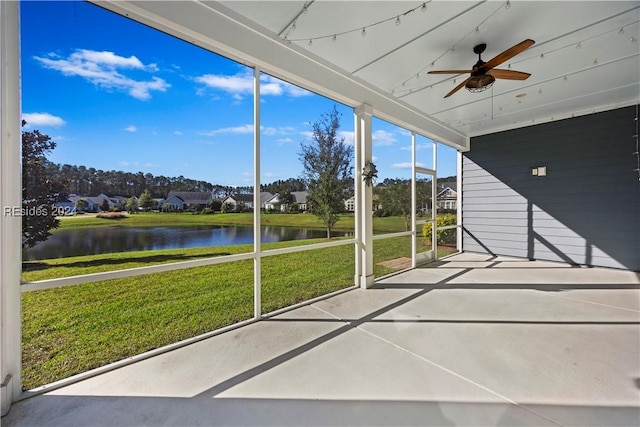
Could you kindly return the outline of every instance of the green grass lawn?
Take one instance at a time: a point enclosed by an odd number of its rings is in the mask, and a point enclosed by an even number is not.
[[[221,213],[211,214],[169,213],[148,212],[134,214],[122,219],[106,219],[83,215],[61,218],[59,230],[78,228],[108,226],[139,227],[154,226],[226,225],[238,225],[253,226],[253,213]],[[306,213],[302,214],[263,214],[261,216],[261,225],[307,228],[325,229],[324,225],[315,215]],[[373,227],[375,232],[393,232],[406,231],[403,217],[396,216],[381,218],[373,218]],[[333,228],[337,231],[353,231],[355,226],[353,214],[344,214]]]
[[[23,331],[23,386],[27,390],[153,349],[248,319],[253,318],[253,260],[248,260],[98,282],[39,291],[22,293]],[[354,244],[262,258],[261,263],[262,281],[262,312],[266,313],[353,285],[354,267]],[[254,245],[231,245],[233,246],[129,252],[73,257],[25,262],[21,279],[26,282],[204,258],[251,252]],[[205,215],[158,213],[140,213],[121,220],[113,220],[82,216],[63,219],[60,229],[117,225],[125,227],[211,225],[253,225],[253,214],[223,214]],[[399,268],[382,266],[381,262],[411,256],[411,238],[407,236],[374,241],[374,275],[378,277],[394,272]],[[263,225],[324,228],[315,216],[308,214],[263,214],[260,219]],[[404,219],[400,217],[374,218],[374,232],[404,232]],[[323,242],[325,238],[263,244],[264,250]],[[337,223],[336,230],[354,230],[354,216],[345,215]]]
[[[253,316],[253,261],[249,260],[132,277],[46,290],[22,293],[23,331],[23,387],[29,389],[61,379],[156,348],[248,319]],[[262,309],[265,313],[353,285],[354,270],[354,244],[262,258]],[[39,269],[24,271],[23,280],[28,281],[126,268],[252,251],[251,244],[221,247],[135,252],[45,260],[38,264]],[[410,237],[376,240],[374,250],[375,275],[379,276],[395,270],[378,265],[382,261],[410,255]],[[314,240],[264,244],[265,249],[312,243],[326,240]]]

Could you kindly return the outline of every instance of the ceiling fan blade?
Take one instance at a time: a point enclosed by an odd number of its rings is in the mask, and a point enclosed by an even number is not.
[[[450,96],[459,90],[466,85],[466,83],[472,79],[473,77],[474,76],[470,76],[452,90],[447,94],[443,97],[446,98]]]
[[[529,73],[517,71],[501,69],[490,69],[487,73],[498,79],[517,80],[526,80],[531,74]]]
[[[504,51],[485,63],[480,67],[486,70],[491,69],[499,65],[517,55],[533,45],[536,41],[529,39],[527,39],[522,42],[517,44],[510,48]]]
[[[470,73],[474,70],[438,70],[434,71],[429,71],[428,74],[461,74]]]

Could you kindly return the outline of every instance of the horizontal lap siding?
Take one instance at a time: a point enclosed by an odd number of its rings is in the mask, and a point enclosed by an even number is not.
[[[464,153],[462,169],[463,208],[463,247],[465,251],[479,252],[590,265],[640,270],[640,185],[634,156],[635,110],[634,106],[586,116],[472,138],[471,151]],[[531,176],[531,167],[547,166],[547,177]]]

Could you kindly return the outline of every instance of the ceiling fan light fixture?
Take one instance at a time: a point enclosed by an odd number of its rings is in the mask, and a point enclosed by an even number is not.
[[[499,69],[495,67],[507,61],[516,55],[524,51],[536,42],[531,39],[527,39],[522,42],[515,45],[497,55],[487,62],[481,60],[481,55],[484,51],[487,45],[483,43],[475,46],[473,50],[478,56],[478,62],[469,70],[462,70],[458,69],[450,70],[433,70],[428,72],[428,74],[454,74],[458,75],[463,74],[470,73],[470,76],[443,97],[448,98],[459,90],[465,87],[471,92],[481,92],[492,86],[496,79],[519,80],[525,80],[532,74],[508,69]]]
[[[476,93],[485,91],[492,86],[495,81],[495,79],[492,75],[488,74],[484,74],[476,77],[468,81],[465,86],[468,91],[472,93]]]

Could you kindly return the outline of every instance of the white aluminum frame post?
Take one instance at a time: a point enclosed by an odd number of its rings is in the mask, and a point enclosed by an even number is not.
[[[374,285],[373,260],[373,222],[372,213],[373,187],[363,183],[362,170],[368,162],[372,162],[372,123],[373,109],[371,105],[363,104],[354,109],[355,120],[354,127],[355,134],[356,168],[355,178],[356,198],[356,237],[358,244],[356,262],[357,285],[362,288],[369,288]]]
[[[21,173],[20,160],[21,136],[19,22],[19,1],[0,1],[0,195],[0,308],[2,328],[1,333],[1,411],[3,416],[8,412],[13,401],[17,400],[21,393],[21,309],[20,288],[21,266]]]
[[[458,252],[463,252],[463,206],[462,202],[463,194],[463,178],[462,171],[463,155],[461,151],[457,150],[456,160],[457,176],[457,181],[456,185],[457,190],[456,209],[457,218],[456,221],[457,226],[456,241],[456,248]]]
[[[261,298],[261,197],[260,176],[261,172],[260,151],[261,134],[260,125],[260,100],[261,96],[260,91],[260,69],[256,66],[253,71],[254,97],[254,153],[253,151],[254,159],[254,189],[253,193],[254,249],[255,256],[254,261],[254,319],[258,319],[262,317]]]

